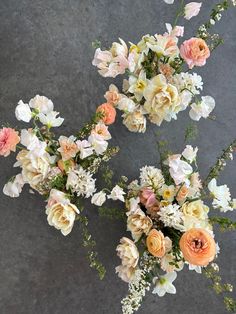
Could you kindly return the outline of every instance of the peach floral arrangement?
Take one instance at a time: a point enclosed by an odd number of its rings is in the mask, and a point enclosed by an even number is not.
[[[198,273],[203,273],[212,280],[212,285],[217,293],[223,293],[232,292],[232,284],[223,284],[218,273],[219,267],[215,262],[220,251],[218,243],[216,242],[213,225],[218,224],[224,229],[231,229],[236,228],[236,224],[221,214],[236,209],[236,199],[232,199],[227,185],[219,185],[216,180],[219,173],[224,168],[227,159],[233,160],[233,153],[236,149],[236,139],[223,153],[214,166],[205,180],[201,182],[197,164],[197,149],[188,144],[181,154],[170,155],[162,153],[160,169],[153,166],[146,166],[140,169],[140,180],[135,180],[126,186],[125,205],[126,209],[127,231],[131,231],[131,238],[123,237],[117,247],[117,252],[122,264],[115,269],[121,279],[129,284],[129,293],[122,301],[122,310],[124,314],[130,314],[138,310],[145,294],[149,290],[161,297],[167,293],[176,294],[176,289],[173,283],[184,266]],[[225,296],[224,300],[228,310],[235,311],[236,303],[232,298]],[[217,215],[212,217],[211,212]]]
[[[181,16],[188,20],[195,16],[199,13],[202,3],[192,2],[184,5],[184,1],[181,1],[181,5],[173,25],[166,23],[167,32],[162,35],[156,34],[153,36],[146,34],[137,44],[129,43],[129,48],[123,39],[113,43],[110,49],[101,50],[101,45],[98,41],[95,46],[97,47],[92,64],[97,67],[100,75],[114,78],[120,75],[128,75],[123,81],[123,90],[122,92],[112,83],[105,95],[107,105],[112,106],[122,112],[123,124],[132,132],[137,132],[144,133],[146,130],[147,119],[151,122],[159,126],[165,121],[169,122],[173,119],[177,119],[178,113],[186,109],[190,109],[189,114],[191,119],[198,121],[202,118],[208,118],[215,106],[215,100],[210,96],[199,96],[203,88],[203,81],[201,76],[194,72],[192,72],[195,68],[204,66],[210,56],[212,51],[221,43],[221,39],[217,34],[211,35],[208,31],[221,17],[222,11],[226,10],[230,5],[236,5],[235,1],[224,1],[216,6],[213,10],[209,22],[200,27],[196,36],[186,40],[179,44],[179,38],[184,36],[184,27],[177,25],[178,18]],[[175,1],[166,0],[170,4]]]
[[[3,193],[11,197],[19,197],[24,185],[29,185],[31,193],[37,192],[46,198],[46,213],[48,223],[66,236],[71,232],[76,220],[81,221],[84,238],[84,246],[88,247],[90,265],[98,270],[101,278],[104,274],[104,269],[100,262],[96,260],[96,252],[93,251],[94,241],[92,240],[87,228],[88,220],[82,213],[83,207],[83,199],[91,198],[91,204],[100,205],[108,198],[116,199],[119,192],[119,188],[115,187],[108,196],[104,191],[96,192],[96,178],[94,178],[95,173],[99,170],[103,162],[106,162],[119,151],[117,147],[108,148],[108,142],[111,138],[107,125],[111,122],[112,117],[102,110],[96,114],[92,121],[79,131],[77,135],[65,136],[60,136],[57,140],[51,130],[55,127],[59,127],[63,122],[64,118],[58,117],[59,113],[55,111],[52,101],[44,96],[37,95],[26,104],[21,99],[15,109],[16,120],[22,121],[26,123],[33,122],[33,127],[18,130],[8,127],[3,127],[0,131],[0,155],[6,157],[12,152],[18,151],[14,167],[20,168],[20,172],[9,180],[4,186]]]

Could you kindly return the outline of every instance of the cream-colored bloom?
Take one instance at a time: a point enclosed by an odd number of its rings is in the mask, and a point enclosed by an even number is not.
[[[164,199],[165,200],[169,202],[172,202],[173,201],[176,194],[175,186],[173,185],[167,186],[169,185],[164,184],[160,190],[159,192],[160,194]]]
[[[64,236],[68,235],[71,231],[73,227],[76,216],[76,214],[80,213],[78,209],[75,205],[70,203],[68,204],[57,203],[49,207],[46,208],[47,219],[50,226],[54,226],[56,229],[61,230],[61,232]]]
[[[92,198],[91,201],[91,203],[97,206],[102,206],[103,204],[106,200],[106,193],[102,191],[95,193]]]
[[[130,113],[124,114],[123,117],[124,117],[123,124],[127,127],[129,131],[133,132],[144,133],[146,130],[146,119],[144,115],[141,110],[138,109]]]
[[[20,100],[15,110],[15,113],[17,120],[21,121],[28,122],[30,121],[32,117],[32,113],[28,104],[23,103],[23,102],[24,101]]]
[[[3,192],[4,194],[13,198],[18,197],[19,197],[20,194],[25,183],[23,179],[22,174],[19,174],[15,176],[14,179],[11,180],[4,185]]]
[[[131,267],[123,266],[124,265],[120,265],[116,267],[116,273],[118,273],[118,277],[122,279],[125,282],[129,283],[133,280],[135,273],[135,268]]]
[[[137,266],[139,258],[139,253],[137,248],[133,241],[125,237],[123,237],[122,239],[121,237],[120,243],[117,247],[116,252],[117,250],[117,254],[121,260],[123,266],[135,268]]]
[[[26,183],[30,184],[31,187],[37,189],[37,185],[44,180],[47,176],[51,168],[50,165],[50,157],[46,152],[43,156],[39,157],[33,156],[29,154],[29,151],[25,150],[21,150],[17,156],[17,162],[14,166],[20,166],[22,169],[22,174],[23,178]]]
[[[181,209],[185,217],[188,216],[194,217],[199,220],[206,220],[208,217],[209,207],[204,204],[203,201],[199,200],[195,201],[189,202],[187,202],[182,205]]]
[[[173,84],[168,84],[165,77],[161,73],[153,78],[149,81],[148,85],[144,91],[144,96],[146,100],[144,107],[149,115],[151,122],[152,122],[160,126],[163,120],[170,121],[176,114],[179,110],[179,104],[180,100],[177,88]]]
[[[44,96],[37,95],[29,101],[29,106],[34,109],[38,110],[40,113],[47,114],[53,111],[54,107],[54,106],[51,100]]]
[[[146,74],[144,70],[142,70],[139,74],[139,76],[138,77],[131,75],[129,78],[129,87],[128,92],[132,93],[138,101],[142,101],[141,100],[143,96],[143,93],[148,83],[146,78]]]
[[[127,230],[131,232],[132,236],[136,243],[139,240],[143,233],[147,235],[152,227],[153,224],[151,219],[149,218],[151,217],[146,216],[144,212],[141,209],[135,213],[128,216],[127,223]]]
[[[197,146],[194,150],[193,147],[191,145],[187,145],[183,152],[182,151],[182,156],[188,161],[191,163],[195,160],[197,155],[198,150]]]

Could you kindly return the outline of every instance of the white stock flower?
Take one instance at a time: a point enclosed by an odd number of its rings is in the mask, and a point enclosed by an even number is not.
[[[17,105],[15,111],[15,115],[18,121],[30,122],[30,121],[32,117],[32,113],[28,104],[22,102],[24,101],[20,100]]]
[[[76,143],[78,147],[80,155],[80,158],[83,159],[84,159],[93,154],[93,147],[91,147],[91,144],[86,140],[79,140],[77,141],[76,142]]]
[[[215,178],[209,182],[208,187],[209,190],[212,194],[214,198],[213,202],[212,204],[214,208],[218,208],[223,212],[232,211],[233,209],[233,208],[230,204],[231,200],[231,196],[229,188],[225,185],[217,186],[217,182]]]
[[[47,114],[53,111],[54,107],[54,106],[51,100],[44,96],[37,95],[29,101],[29,106],[34,109],[38,110],[39,113]]]
[[[160,189],[164,184],[165,183],[163,175],[160,169],[158,169],[152,166],[146,166],[141,168],[140,173],[141,186],[146,187],[150,187],[154,189]]]
[[[106,200],[106,193],[102,191],[99,192],[94,194],[91,200],[91,203],[97,206],[102,206]]]
[[[192,174],[193,170],[191,166],[186,162],[182,160],[181,160],[179,155],[178,154],[176,158],[173,156],[169,157],[169,166],[170,174],[174,181],[176,185],[178,185],[185,182],[186,184],[188,181],[188,179],[191,174]]]
[[[11,180],[4,185],[3,192],[4,194],[13,198],[18,197],[19,197],[20,194],[25,183],[23,179],[22,174],[17,174],[13,180]]]
[[[58,113],[60,112],[52,111],[46,114],[45,114],[41,112],[38,116],[40,121],[43,125],[45,125],[49,128],[53,127],[57,127],[61,126],[64,120],[64,119],[60,117],[56,117],[60,114]]]
[[[199,121],[201,117],[205,118],[209,118],[208,117],[213,110],[215,106],[215,99],[210,96],[203,96],[201,99],[201,101],[197,103],[193,103],[191,106],[191,109],[189,113],[191,119],[196,120],[194,121]]]
[[[172,227],[178,230],[183,230],[183,215],[181,211],[180,210],[180,206],[176,204],[170,204],[170,205],[163,207],[161,207],[159,213],[158,211],[159,218],[164,224],[167,227]]]
[[[89,142],[96,153],[97,155],[101,155],[102,154],[106,151],[108,146],[108,142],[104,140],[99,136],[95,134],[91,134],[88,139],[88,143]]]
[[[197,146],[194,150],[193,147],[191,145],[187,145],[183,152],[182,151],[182,156],[191,163],[195,160],[197,155],[198,150]]]
[[[81,167],[80,166],[77,170],[75,169],[71,170],[68,174],[67,182],[66,187],[67,189],[71,189],[73,192],[77,193],[78,196],[82,196],[86,198],[87,198],[93,195],[96,190],[95,185],[95,181],[97,180],[93,178],[91,173],[86,171]]]
[[[171,272],[164,275],[165,276],[155,277],[153,280],[155,287],[152,293],[154,294],[158,294],[159,297],[161,297],[165,295],[166,293],[175,294],[176,294],[176,289],[172,283],[177,277],[177,273],[175,272]]]
[[[73,227],[76,216],[76,214],[80,213],[78,209],[74,204],[69,203],[67,204],[57,203],[49,207],[46,208],[47,219],[50,226],[54,226],[57,229],[61,231],[61,232],[64,236],[68,235],[71,231]]]
[[[108,194],[108,199],[117,200],[119,200],[123,202],[125,201],[124,197],[125,193],[123,190],[120,186],[116,185],[112,190],[110,194],[109,196]]]

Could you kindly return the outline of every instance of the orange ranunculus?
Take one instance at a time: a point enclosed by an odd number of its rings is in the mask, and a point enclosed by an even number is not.
[[[180,48],[180,53],[181,57],[185,60],[191,70],[194,66],[201,66],[205,65],[206,61],[206,60],[210,55],[210,51],[206,43],[203,39],[199,38],[191,38],[191,39],[184,41]]]
[[[109,103],[105,103],[99,106],[98,107],[96,112],[100,112],[103,113],[102,121],[107,125],[113,124],[115,120],[116,116],[116,109]]]
[[[180,248],[186,261],[193,265],[202,266],[207,266],[214,258],[216,254],[216,245],[214,240],[210,233],[203,229],[199,228],[192,228],[183,234],[180,240],[179,245],[180,243]]]
[[[152,229],[149,233],[147,239],[146,238],[146,243],[148,250],[153,256],[158,257],[160,258],[164,256],[165,252],[165,240],[164,236],[162,232],[155,229]]]

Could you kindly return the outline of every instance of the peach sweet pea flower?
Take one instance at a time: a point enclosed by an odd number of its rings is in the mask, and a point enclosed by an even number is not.
[[[152,229],[149,233],[147,238],[146,240],[146,244],[149,252],[154,256],[160,258],[164,256],[166,251],[166,243],[165,238],[162,232],[155,229]]]
[[[20,137],[18,136],[18,132],[11,128],[5,128],[4,126],[4,128],[0,130],[0,156],[2,156],[7,157],[10,153],[11,151],[15,152],[16,150],[16,146],[20,141]]]
[[[77,145],[74,141],[74,137],[73,136],[69,137],[70,138],[64,136],[60,136],[59,139],[60,148],[58,150],[61,154],[63,162],[64,161],[68,160],[76,156],[76,155],[78,151],[79,150]]]
[[[115,122],[116,114],[116,109],[109,103],[105,103],[99,106],[98,107],[96,112],[101,112],[104,116],[102,117],[102,121],[107,125],[113,124]]]
[[[185,260],[193,265],[200,266],[207,266],[214,258],[216,254],[216,245],[214,240],[210,233],[203,229],[199,228],[192,228],[183,234],[180,240],[179,244]]]
[[[194,66],[201,66],[205,65],[206,61],[206,60],[210,55],[210,51],[206,43],[203,39],[199,38],[194,38],[184,41],[180,48],[180,53],[181,57],[185,60],[191,70]]]
[[[108,103],[109,103],[114,106],[117,105],[121,98],[120,94],[119,93],[118,88],[113,84],[112,83],[109,87],[109,89],[105,94],[104,96]]]

